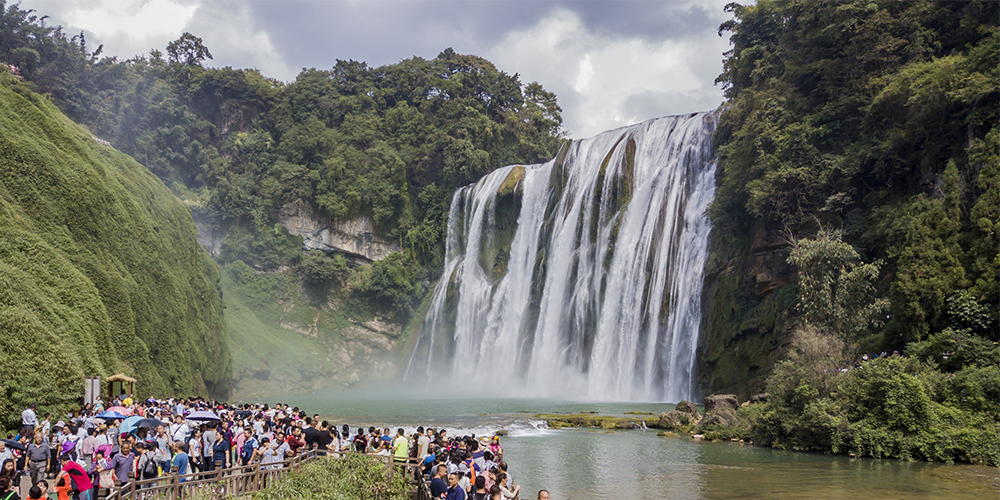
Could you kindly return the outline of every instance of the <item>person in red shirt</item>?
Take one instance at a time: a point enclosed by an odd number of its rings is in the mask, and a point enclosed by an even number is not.
[[[74,487],[73,489],[79,492],[72,495],[73,500],[90,500],[90,493],[93,488],[93,484],[90,478],[81,466],[73,460],[69,454],[63,453],[60,457],[62,468],[56,478],[56,484],[61,479],[66,479],[66,485]]]
[[[297,455],[299,449],[306,445],[302,439],[301,434],[301,429],[295,425],[291,430],[291,434],[286,440],[290,448],[292,455]]]

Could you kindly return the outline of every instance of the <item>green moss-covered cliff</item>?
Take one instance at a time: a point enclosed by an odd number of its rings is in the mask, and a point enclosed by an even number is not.
[[[699,374],[705,392],[734,392],[744,397],[764,389],[764,380],[787,346],[793,326],[801,319],[796,282],[800,271],[787,262],[791,241],[834,230],[866,261],[881,264],[875,287],[878,296],[888,300],[888,309],[867,332],[832,331],[861,353],[900,350],[945,329],[965,330],[995,343],[998,339],[1000,246],[1000,148],[998,70],[1000,8],[996,2],[969,1],[939,2],[762,0],[751,6],[729,5],[734,18],[719,29],[732,35],[720,81],[726,88],[727,99],[716,134],[719,161],[717,196],[710,211],[714,227],[707,276]]]
[[[101,143],[58,111],[46,98],[29,90],[28,86],[6,73],[0,75],[0,374],[0,414],[15,416],[28,402],[37,402],[43,410],[77,403],[83,396],[83,378],[123,372],[136,378],[139,395],[188,394],[227,396],[231,382],[231,364],[225,339],[218,267],[198,244],[190,211],[157,178],[135,160]]]

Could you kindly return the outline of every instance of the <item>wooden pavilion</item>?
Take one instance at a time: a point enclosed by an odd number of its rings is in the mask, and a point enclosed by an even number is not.
[[[117,396],[123,393],[130,397],[135,398],[134,387],[136,380],[121,373],[107,377],[106,381],[108,389],[108,401],[112,400]]]

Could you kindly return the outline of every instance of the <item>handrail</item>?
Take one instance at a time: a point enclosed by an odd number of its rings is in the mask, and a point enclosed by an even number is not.
[[[151,499],[178,500],[189,496],[198,488],[210,487],[214,491],[223,495],[241,496],[264,489],[289,471],[296,469],[304,463],[315,460],[323,456],[332,456],[338,459],[346,453],[323,449],[311,449],[284,461],[265,464],[258,462],[246,465],[180,475],[175,472],[151,479],[134,479],[113,490],[104,500],[144,500]],[[395,462],[392,455],[366,454],[364,454],[387,465],[389,476],[396,474],[396,467],[402,467],[404,473],[416,488],[416,500],[431,500],[430,491],[420,471],[420,463],[412,459],[402,462]]]

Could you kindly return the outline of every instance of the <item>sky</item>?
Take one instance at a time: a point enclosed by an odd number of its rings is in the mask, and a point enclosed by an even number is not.
[[[70,34],[85,32],[89,48],[104,44],[103,54],[127,58],[157,49],[164,51],[167,44],[187,31],[202,38],[214,57],[206,66],[259,69],[264,75],[291,82],[303,68],[330,69],[338,59],[364,61],[375,67],[418,56],[430,60],[449,46],[459,53],[481,55],[509,74],[517,73],[524,84],[535,81],[556,94],[562,111],[565,135],[578,140],[604,131],[662,116],[712,110],[723,102],[722,88],[713,83],[722,70],[723,53],[728,49],[728,37],[718,36],[718,26],[730,17],[722,7],[731,0],[589,1],[533,0],[335,0],[21,0],[21,7],[49,16],[48,25],[63,25]]]

